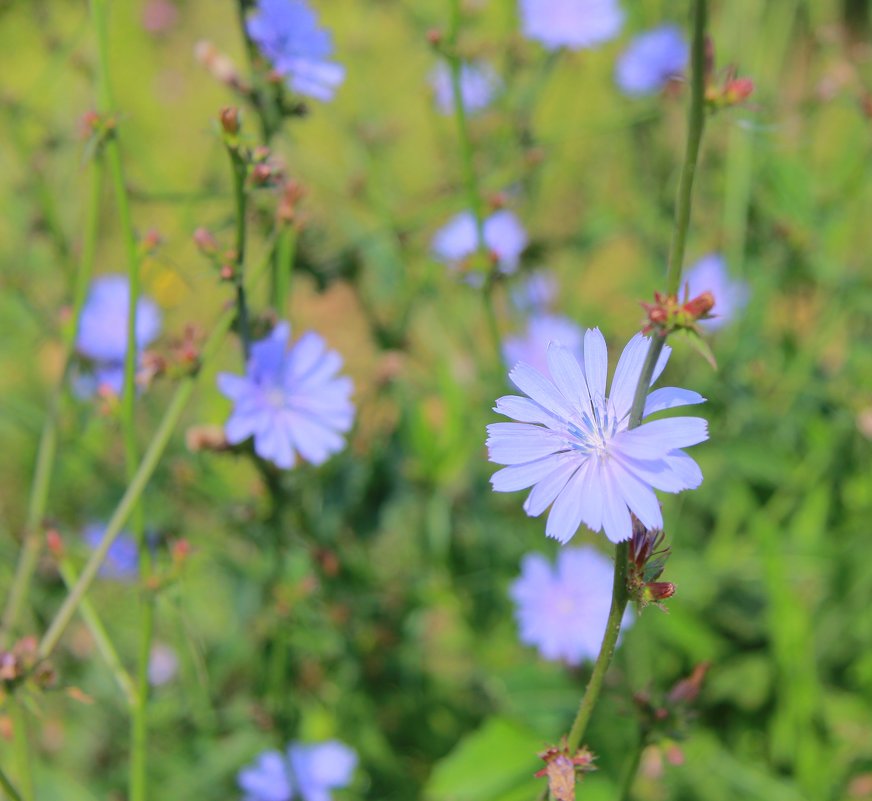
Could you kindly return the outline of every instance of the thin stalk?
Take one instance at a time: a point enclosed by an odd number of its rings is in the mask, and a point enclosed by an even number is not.
[[[78,331],[79,322],[93,268],[95,258],[103,173],[103,163],[97,158],[93,166],[84,225],[83,245],[73,288],[73,305],[71,321],[62,331],[62,354],[60,375],[51,395],[39,442],[28,503],[22,547],[2,618],[2,643],[6,643],[18,623],[38,561],[42,543],[42,523],[45,515],[57,449],[59,410]]]
[[[637,735],[637,739],[625,764],[617,797],[617,801],[629,801],[630,795],[638,770],[645,741],[641,731]]]
[[[21,796],[16,789],[4,771],[0,767],[0,786],[8,799],[11,801],[23,801]]]
[[[684,159],[679,184],[666,284],[667,294],[677,294],[680,286],[692,201],[692,192],[705,120],[705,34],[707,22],[707,0],[694,0],[693,7],[691,69],[691,101],[688,119],[688,133]]]
[[[53,652],[105,559],[107,553],[125,524],[155,469],[183,412],[196,384],[198,373],[185,378],[180,382],[148,447],[140,462],[133,480],[128,486],[108,522],[102,539],[91,555],[75,585],[56,614],[39,644],[38,655],[43,660]],[[224,338],[232,326],[236,316],[236,308],[229,308],[222,313],[203,348],[201,360],[201,370],[206,368],[219,353]],[[260,265],[253,277],[253,282],[258,281],[266,270],[269,260]]]
[[[287,224],[279,235],[275,261],[273,306],[281,318],[286,312],[285,306],[290,292],[297,242],[297,232],[293,224]]]
[[[117,134],[113,134],[105,143],[106,160],[114,191],[126,259],[129,288],[127,318],[127,336],[120,413],[126,476],[129,483],[136,474],[139,456],[135,425],[135,406],[136,398],[135,377],[138,356],[137,337],[137,310],[141,292],[140,260]],[[129,793],[131,801],[145,801],[147,790],[147,723],[146,714],[149,689],[147,674],[154,614],[153,599],[150,594],[143,598],[139,631],[140,642],[137,686],[131,710],[131,750]],[[90,11],[97,38],[99,104],[101,113],[110,117],[115,111],[111,89],[108,50],[108,10],[105,0],[90,0]],[[131,512],[131,527],[138,544],[140,575],[143,586],[148,583],[152,571],[151,556],[147,545],[142,505],[134,502]]]
[[[250,351],[250,334],[244,276],[247,223],[246,217],[247,199],[245,184],[247,173],[247,167],[236,145],[227,143],[227,147],[232,169],[236,215],[236,231],[234,277],[239,335],[241,340],[246,361]]]
[[[450,6],[449,26],[446,41],[446,55],[449,65],[455,122],[457,127],[463,177],[468,202],[474,221],[476,233],[478,256],[487,255],[487,249],[484,233],[484,203],[475,167],[472,139],[469,128],[469,123],[462,95],[462,65],[457,52],[457,45],[461,24],[461,0],[449,0]],[[493,289],[494,283],[489,275],[482,292],[489,329],[497,355],[501,353],[501,341],[498,322],[493,301]]]
[[[93,637],[98,651],[106,663],[131,708],[136,700],[136,688],[132,679],[122,664],[114,645],[106,629],[94,607],[87,598],[83,598],[80,607],[80,613]],[[69,559],[63,557],[58,564],[59,572],[67,588],[71,589],[75,584],[78,577],[74,568]]]

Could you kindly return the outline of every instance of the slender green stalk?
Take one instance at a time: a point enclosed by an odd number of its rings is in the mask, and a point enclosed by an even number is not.
[[[629,801],[631,791],[637,775],[642,753],[645,743],[644,736],[640,730],[625,764],[617,797],[617,801]]]
[[[0,768],[0,786],[8,799],[11,801],[22,801],[22,797],[18,792],[4,771]]]
[[[677,292],[680,281],[692,199],[692,190],[704,120],[704,56],[707,0],[693,0],[692,84],[687,146],[679,184],[675,222],[667,278],[667,290],[671,293]],[[600,694],[605,676],[612,659],[620,630],[621,621],[629,599],[626,581],[628,565],[629,542],[616,544],[614,577],[611,603],[605,635],[567,740],[570,755],[580,746]],[[654,370],[665,342],[665,337],[655,335],[651,341],[636,389],[628,421],[628,429],[640,426]],[[547,797],[547,788],[540,797]]]
[[[279,236],[276,253],[274,279],[274,290],[273,305],[279,316],[283,317],[286,311],[285,307],[290,292],[297,242],[297,231],[292,224],[286,224]]]
[[[693,7],[691,67],[691,100],[688,121],[688,133],[684,159],[680,178],[666,284],[667,294],[677,294],[680,284],[692,203],[692,192],[705,120],[705,34],[707,22],[707,0],[694,0]]]
[[[103,174],[103,164],[98,158],[93,165],[85,218],[82,250],[73,288],[73,304],[71,320],[62,333],[62,348],[61,371],[51,396],[38,447],[27,510],[23,543],[2,618],[2,643],[5,644],[17,625],[37,564],[42,543],[42,523],[46,510],[57,447],[59,410],[78,331],[79,322],[93,268],[95,257]]]
[[[247,203],[247,195],[245,185],[247,174],[247,168],[237,146],[228,144],[227,148],[231,163],[233,179],[236,214],[236,232],[234,282],[236,290],[237,321],[239,334],[243,347],[244,356],[247,361],[250,351],[250,334],[244,276],[247,223],[246,215]]]
[[[472,139],[469,128],[469,123],[462,95],[462,65],[457,52],[457,45],[461,24],[461,0],[450,0],[450,14],[448,31],[446,39],[446,55],[449,65],[455,121],[457,127],[462,170],[467,199],[474,221],[477,240],[477,252],[479,256],[487,255],[487,248],[484,236],[484,203],[475,167]],[[483,300],[489,329],[496,352],[501,354],[501,342],[498,320],[493,299],[493,282],[489,275],[483,290]]]
[[[133,478],[108,522],[102,540],[94,550],[73,588],[56,614],[39,644],[38,653],[40,658],[47,658],[54,650],[99,570],[109,549],[125,524],[155,469],[183,412],[196,384],[197,374],[182,378],[144,455]],[[207,367],[220,351],[223,340],[235,320],[236,310],[232,307],[222,313],[203,348],[201,360],[202,369]],[[257,282],[263,275],[269,265],[267,260],[252,276],[252,281]]]
[[[131,708],[136,701],[136,688],[132,679],[122,664],[114,645],[101,619],[90,601],[86,597],[82,599],[79,611],[94,639],[97,649],[106,663]],[[67,588],[71,589],[75,584],[78,577],[70,560],[66,558],[60,558],[58,565],[59,572]]]

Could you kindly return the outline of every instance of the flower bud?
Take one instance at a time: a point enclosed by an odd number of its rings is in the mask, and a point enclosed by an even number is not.
[[[203,227],[199,227],[194,232],[193,237],[195,244],[203,255],[212,256],[217,252],[218,247],[218,243],[213,234],[207,229]]]
[[[222,128],[225,133],[231,136],[235,136],[239,132],[240,124],[239,110],[235,107],[225,107],[220,112],[219,117]]]

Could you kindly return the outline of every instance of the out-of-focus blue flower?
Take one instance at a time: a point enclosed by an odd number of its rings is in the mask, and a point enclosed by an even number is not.
[[[357,756],[353,750],[340,742],[334,740],[316,744],[290,743],[285,756],[277,751],[269,751],[260,755],[254,764],[240,771],[237,778],[239,786],[246,793],[244,801],[291,801],[296,798],[305,801],[331,801],[331,790],[347,786],[350,782],[357,763]]]
[[[155,642],[151,648],[148,666],[148,681],[153,687],[161,686],[171,681],[177,675],[179,664],[179,659],[174,649],[165,643]]]
[[[550,380],[529,365],[520,362],[509,374],[513,383],[529,397],[505,396],[496,401],[495,411],[519,422],[488,425],[489,460],[506,466],[491,477],[494,491],[507,492],[533,487],[523,506],[529,516],[538,516],[551,506],[545,534],[566,544],[582,522],[594,532],[602,530],[613,543],[629,539],[632,533],[630,511],[648,528],[662,528],[661,509],[653,489],[674,493],[699,486],[703,477],[696,462],[681,449],[708,439],[706,420],[700,418],[680,417],[651,421],[629,431],[628,417],[650,341],[639,333],[625,347],[612,379],[610,395],[606,395],[608,358],[606,342],[597,328],[585,334],[583,367],[564,346],[552,342],[546,354]],[[705,401],[697,392],[670,387],[656,390],[648,396],[643,416],[671,408]],[[672,350],[666,345],[655,368],[651,384],[659,377]]]
[[[485,220],[483,226],[483,237],[485,246],[497,261],[499,271],[509,275],[517,270],[521,255],[527,244],[528,237],[516,216],[511,211],[503,209],[496,212]],[[438,259],[453,265],[458,264],[475,253],[478,247],[478,240],[474,216],[471,212],[462,212],[436,233],[432,243],[433,252]]]
[[[511,300],[519,311],[532,314],[545,314],[554,302],[558,289],[557,281],[552,274],[544,270],[538,270],[531,273],[524,279],[511,288]]]
[[[353,389],[350,378],[336,375],[343,363],[339,354],[327,348],[324,339],[314,332],[307,332],[289,349],[290,326],[282,321],[267,338],[253,344],[245,376],[223,373],[218,375],[218,388],[235,406],[224,428],[228,443],[238,444],[253,436],[256,455],[284,469],[293,467],[298,456],[318,466],[345,446],[342,435],[351,428],[355,409],[350,399]]]
[[[78,375],[73,386],[80,397],[91,395],[99,386],[106,385],[116,393],[122,392],[124,362],[127,344],[128,310],[130,295],[128,278],[123,275],[110,274],[94,279],[82,308],[76,342],[76,351],[92,362],[90,372]],[[148,297],[141,295],[137,302],[136,327],[137,354],[159,335],[161,324],[161,316],[157,305]]]
[[[460,74],[460,93],[465,111],[474,113],[485,109],[491,102],[499,83],[496,73],[489,64],[482,62],[462,64]],[[430,82],[433,89],[437,107],[442,114],[454,114],[454,94],[450,67],[446,62],[440,62],[431,73]]]
[[[672,25],[664,25],[641,34],[634,38],[617,62],[615,75],[618,86],[626,95],[639,96],[654,93],[663,88],[669,80],[681,74],[687,65],[689,54],[689,48],[680,28]]]
[[[749,287],[744,281],[730,279],[723,256],[717,254],[710,254],[703,257],[690,268],[683,279],[688,288],[688,297],[693,298],[706,291],[711,292],[715,299],[712,318],[699,321],[699,325],[710,331],[715,331],[731,321],[745,306],[749,297]]]
[[[506,337],[503,344],[503,355],[507,366],[511,368],[520,361],[534,367],[543,375],[548,376],[547,351],[551,342],[557,342],[569,350],[575,358],[580,359],[582,355],[583,332],[579,326],[568,318],[552,315],[541,315],[529,319],[525,336]]]
[[[333,45],[330,33],[319,26],[317,15],[304,0],[258,0],[255,10],[248,19],[246,26],[249,35],[266,57],[271,61],[276,72],[286,79],[289,87],[300,94],[324,101],[330,101],[346,76],[344,67],[330,60],[333,53]]]
[[[540,42],[548,49],[552,50],[564,47],[575,49],[591,48],[614,38],[619,34],[624,19],[624,15],[617,0],[519,0],[522,30],[526,37]]]
[[[522,560],[520,577],[511,585],[510,594],[514,602],[521,643],[537,647],[543,658],[554,661],[561,660],[573,666],[596,658],[606,628],[612,593],[613,569],[611,561],[590,546],[560,549],[555,567],[541,554],[528,554]],[[622,625],[627,626],[633,621],[628,609]]]
[[[99,570],[99,575],[105,578],[121,581],[129,581],[137,578],[139,566],[139,560],[137,543],[129,533],[122,531],[113,542],[108,551],[105,559]],[[105,532],[105,526],[98,524],[89,524],[83,531],[83,537],[86,543],[92,550],[97,548],[102,539]]]

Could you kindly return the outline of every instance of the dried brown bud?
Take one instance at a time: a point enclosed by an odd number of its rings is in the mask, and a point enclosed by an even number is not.
[[[238,134],[240,127],[240,119],[239,110],[235,107],[225,107],[220,112],[219,117],[222,128],[225,133],[232,136]]]

